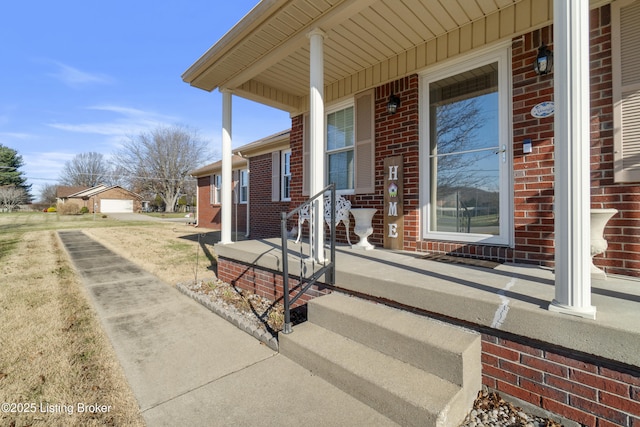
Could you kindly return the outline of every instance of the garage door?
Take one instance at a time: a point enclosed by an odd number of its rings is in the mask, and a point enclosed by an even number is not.
[[[133,211],[133,200],[113,199],[101,199],[101,213],[121,213],[125,212],[132,213]]]

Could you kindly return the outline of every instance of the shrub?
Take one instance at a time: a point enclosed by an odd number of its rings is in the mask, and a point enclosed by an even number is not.
[[[46,211],[50,213],[54,213],[58,211],[57,210],[56,207],[49,207]]]
[[[84,214],[89,213],[89,209],[85,206],[80,209],[80,214]]]
[[[58,212],[63,215],[76,215],[80,213],[80,206],[74,203],[64,203],[58,205]]]

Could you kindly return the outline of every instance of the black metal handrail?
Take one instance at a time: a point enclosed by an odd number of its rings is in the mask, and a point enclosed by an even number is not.
[[[291,311],[291,306],[310,288],[324,275],[327,282],[332,285],[334,284],[335,272],[335,240],[336,236],[335,211],[336,192],[335,188],[335,184],[332,183],[290,212],[281,212],[281,221],[282,257],[283,268],[282,271],[283,278],[284,308],[284,320],[283,333],[287,334],[292,332]],[[313,213],[312,204],[319,199],[324,205],[324,197],[326,192],[330,192],[330,262],[324,261],[324,265],[316,272],[314,267],[311,270],[312,274],[308,277],[304,277],[304,269],[300,267],[300,273],[299,280],[294,289],[298,288],[297,295],[290,297],[288,250],[288,233],[287,224],[290,219],[301,211],[305,206],[309,206],[309,211],[311,215],[309,222],[311,231],[313,228]],[[323,230],[316,230],[317,233],[324,232],[324,227]],[[302,251],[300,251],[300,258],[302,261]]]

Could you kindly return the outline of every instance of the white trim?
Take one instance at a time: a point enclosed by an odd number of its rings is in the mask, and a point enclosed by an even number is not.
[[[289,172],[289,197],[285,197],[285,174],[286,166],[287,162],[285,160],[287,153],[289,156],[289,169],[290,169],[291,165],[291,149],[289,149],[280,151],[280,171],[279,175],[280,179],[280,201],[291,201],[291,169]]]
[[[512,145],[512,112],[511,41],[496,44],[488,48],[479,50],[456,60],[447,61],[420,73],[419,88],[419,99],[420,153],[419,157],[420,175],[420,222],[421,238],[431,240],[445,240],[461,242],[512,246],[514,241],[513,218]],[[500,169],[500,230],[499,235],[439,232],[429,231],[430,223],[430,184],[431,176],[429,156],[430,137],[429,120],[429,83],[469,70],[496,62],[498,63],[498,88],[500,119],[498,129],[499,147],[506,146],[506,161]]]

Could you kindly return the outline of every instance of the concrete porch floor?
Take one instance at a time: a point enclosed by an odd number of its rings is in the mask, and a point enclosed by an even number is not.
[[[489,328],[557,346],[569,350],[610,360],[638,369],[640,362],[640,280],[610,276],[605,280],[592,279],[592,303],[597,309],[596,321],[569,315],[550,312],[547,307],[554,297],[554,276],[552,270],[520,264],[501,264],[494,269],[426,260],[423,253],[391,251],[377,248],[371,251],[353,250],[347,246],[338,246],[336,253],[336,288],[384,300],[389,303],[447,318],[451,321],[478,329]],[[280,239],[248,240],[226,245],[216,245],[215,250],[218,256],[279,272],[283,270]],[[300,268],[298,253],[309,254],[307,244],[295,245],[290,241],[289,252],[290,274],[297,275]]]

